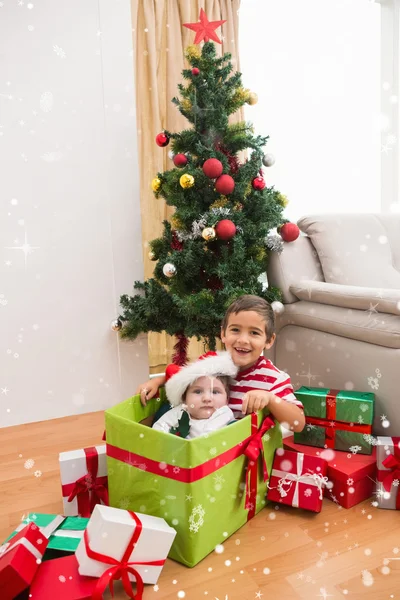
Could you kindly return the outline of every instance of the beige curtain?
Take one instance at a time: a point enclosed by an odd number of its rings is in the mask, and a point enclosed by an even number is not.
[[[162,149],[155,144],[155,136],[165,128],[171,131],[180,131],[191,125],[171,102],[173,96],[178,96],[177,83],[182,82],[181,71],[187,66],[184,52],[187,46],[193,43],[195,32],[183,27],[183,23],[197,22],[202,7],[210,21],[226,19],[226,23],[216,31],[223,44],[216,44],[219,53],[228,52],[232,54],[233,68],[239,71],[238,33],[238,12],[241,0],[131,0],[134,55],[134,70],[136,85],[138,148],[140,172],[140,195],[142,227],[144,270],[146,279],[152,276],[154,264],[148,257],[148,241],[162,235],[162,220],[171,218],[174,209],[166,206],[164,199],[155,199],[150,186],[151,181],[158,171],[163,171],[171,168],[172,164],[168,156],[169,147]],[[150,333],[148,337],[149,343],[149,364],[153,372],[170,362],[175,338],[162,334]],[[196,357],[204,351],[204,344],[193,338],[189,348],[189,357]],[[232,118],[232,122],[243,120],[243,114],[239,110]]]

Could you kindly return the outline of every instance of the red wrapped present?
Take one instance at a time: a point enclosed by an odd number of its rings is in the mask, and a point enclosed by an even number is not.
[[[20,532],[7,542],[0,547],[0,596],[1,600],[11,600],[31,584],[36,572],[43,557],[44,552],[49,541],[34,523],[29,523]]]
[[[97,584],[97,579],[92,577],[83,576],[78,573],[78,564],[75,555],[71,555],[64,557],[46,561],[42,563],[30,588],[29,592],[29,600],[90,600]]]
[[[326,476],[327,464],[324,459],[317,457],[313,457],[300,453],[282,449],[276,449],[273,466],[268,487],[267,500],[284,504],[316,512],[320,512],[322,507],[323,493],[323,489],[329,479]]]
[[[378,483],[377,488],[377,499],[379,508],[396,510],[400,510],[400,437],[393,437],[379,436],[377,450],[377,467],[378,471],[377,476]]]
[[[95,505],[99,503],[108,505],[108,484],[106,454],[106,446],[102,445],[66,452],[60,453],[59,458],[60,471],[64,510],[64,515],[69,516],[74,516],[78,515],[85,518],[90,517]]]
[[[328,465],[327,474],[329,482],[324,490],[324,495],[338,504],[347,509],[369,498],[373,495],[377,469],[376,466],[376,450],[374,446],[371,456],[357,453],[346,453],[329,449],[323,449],[294,443],[294,435],[284,439],[284,448],[306,454],[310,456],[320,457],[326,460]]]

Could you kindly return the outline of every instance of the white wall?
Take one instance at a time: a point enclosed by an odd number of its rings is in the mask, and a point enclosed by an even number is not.
[[[46,0],[26,3],[4,2],[0,8],[0,321],[0,426],[4,426],[103,409],[127,398],[148,374],[147,341],[145,335],[133,343],[121,342],[110,328],[110,321],[118,314],[119,294],[131,291],[134,280],[143,278],[134,96],[130,0],[109,1],[105,0]]]
[[[246,118],[254,123],[256,133],[271,136],[266,149],[276,155],[275,166],[264,170],[268,185],[274,185],[291,200],[284,216],[294,221],[304,214],[334,212],[379,212],[381,207],[380,172],[381,155],[380,76],[380,5],[368,0],[242,0],[240,15],[240,54],[244,85],[257,93],[259,97],[258,105],[246,107]],[[394,133],[387,129],[386,134]]]

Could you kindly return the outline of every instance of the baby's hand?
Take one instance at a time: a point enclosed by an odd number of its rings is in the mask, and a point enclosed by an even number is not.
[[[253,412],[256,412],[268,406],[269,403],[273,394],[269,392],[261,390],[251,390],[244,395],[242,403],[242,414],[249,414]]]
[[[164,377],[155,377],[140,385],[136,391],[136,394],[140,394],[140,399],[143,406],[146,406],[147,401],[157,395],[160,385],[163,385],[164,381]]]

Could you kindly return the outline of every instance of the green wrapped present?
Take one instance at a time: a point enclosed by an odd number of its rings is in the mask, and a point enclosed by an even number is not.
[[[65,517],[57,528],[50,536],[48,545],[45,554],[45,559],[53,557],[60,555],[51,551],[56,551],[70,554],[75,552],[82,538],[89,519],[80,517]],[[30,513],[9,537],[6,541],[10,539],[30,522],[34,522],[39,528],[44,528],[50,525],[59,515],[37,513]]]
[[[110,506],[164,518],[177,532],[169,557],[190,567],[194,566],[243,525],[265,506],[266,500],[267,477],[271,470],[275,449],[282,446],[281,428],[277,426],[266,410],[246,417],[219,430],[195,439],[187,440],[177,436],[152,429],[151,424],[154,413],[165,400],[164,390],[161,390],[161,399],[153,399],[143,408],[138,395],[105,411],[109,492]]]
[[[306,420],[306,425],[302,432],[293,434],[295,443],[368,455],[372,453],[372,447],[369,440],[371,435],[374,412],[374,403],[375,397],[373,393],[367,393],[320,388],[302,387],[294,393],[298,399],[303,403]]]

